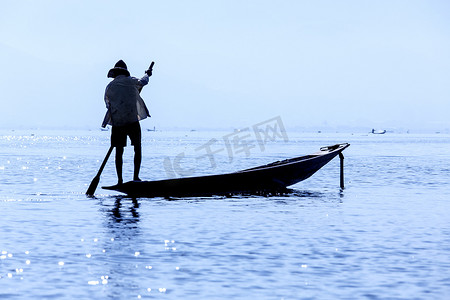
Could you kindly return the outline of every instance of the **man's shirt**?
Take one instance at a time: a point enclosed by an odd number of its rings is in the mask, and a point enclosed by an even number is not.
[[[141,88],[149,83],[149,76],[145,75],[140,79],[133,77],[123,75],[119,75],[106,86],[104,101],[108,110],[103,122],[102,127],[104,127],[108,124],[114,126],[122,126],[142,120],[150,116],[147,108],[143,100],[140,96],[140,92]]]

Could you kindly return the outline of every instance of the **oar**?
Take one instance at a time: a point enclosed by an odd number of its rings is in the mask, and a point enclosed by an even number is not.
[[[108,160],[110,155],[114,148],[114,146],[111,146],[108,151],[104,160],[97,174],[92,181],[86,193],[86,195],[91,196],[93,196],[98,185],[100,178],[100,176]]]

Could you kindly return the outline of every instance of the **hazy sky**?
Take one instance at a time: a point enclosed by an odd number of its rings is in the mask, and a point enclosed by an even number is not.
[[[1,92],[0,128],[47,128],[99,128],[105,112],[103,93],[108,82],[107,73],[119,59],[124,59],[133,76],[142,76],[151,61],[155,60],[154,75],[142,94],[153,117],[140,123],[144,127],[168,128],[173,127],[197,128],[206,127],[237,128],[254,124],[280,115],[285,126],[318,129],[325,126],[355,126],[371,128],[450,128],[450,1],[398,1],[394,0],[382,1],[261,1],[208,0],[202,1],[43,1],[1,0],[0,16]]]

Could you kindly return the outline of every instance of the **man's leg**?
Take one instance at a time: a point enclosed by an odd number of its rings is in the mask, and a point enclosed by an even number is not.
[[[134,147],[134,173],[133,180],[136,181],[141,181],[139,177],[140,168],[142,159],[141,137],[141,130],[139,122],[135,122],[129,126],[129,136],[131,140],[131,143]]]
[[[123,159],[124,147],[117,147],[116,145],[116,152],[115,161],[116,169],[118,180],[118,184],[122,184],[123,182],[122,171]]]
[[[133,180],[136,181],[140,181],[139,175],[142,158],[142,154],[141,145],[140,143],[136,145],[134,145],[134,175]]]

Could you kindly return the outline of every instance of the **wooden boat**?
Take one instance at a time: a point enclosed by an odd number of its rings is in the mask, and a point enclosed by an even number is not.
[[[287,187],[309,178],[311,176],[335,157],[339,155],[341,159],[341,187],[343,187],[343,156],[341,152],[349,146],[348,142],[320,148],[320,151],[313,154],[285,160],[279,161],[265,165],[227,174],[214,175],[195,177],[190,177],[153,181],[127,182],[123,184],[103,188],[124,193],[132,197],[180,197],[221,195],[246,194],[262,194],[281,193],[285,191]]]

